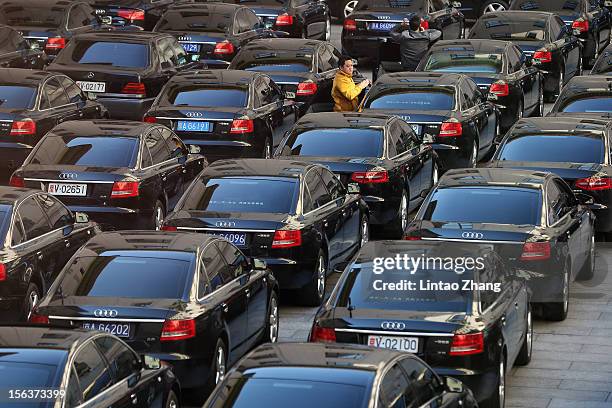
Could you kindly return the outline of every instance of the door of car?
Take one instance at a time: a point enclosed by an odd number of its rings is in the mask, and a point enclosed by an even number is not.
[[[319,78],[317,86],[318,86],[316,98],[313,103],[321,105],[322,111],[327,110],[332,110],[333,106],[333,100],[331,97],[331,92],[333,81],[338,70],[338,58],[334,53],[334,47],[330,44],[324,43],[318,48],[316,61],[317,67],[317,75]]]
[[[297,117],[294,102],[290,100],[285,100],[282,92],[278,86],[267,76],[261,76],[255,83],[256,92],[259,96],[261,101],[261,105],[257,110],[258,114],[270,125],[273,135],[273,145],[278,145],[284,133],[292,128],[296,121]]]
[[[462,85],[467,87],[467,93],[474,107],[474,115],[479,133],[479,147],[480,151],[487,149],[491,146],[496,135],[496,112],[493,104],[487,101],[478,88],[475,82],[470,79],[466,80]]]
[[[408,187],[410,204],[415,204],[414,200],[418,199],[422,189],[422,182],[421,178],[424,163],[419,153],[418,145],[413,144],[409,137],[413,132],[409,125],[403,126],[398,119],[391,123],[387,136],[388,150],[389,159],[393,164],[391,171],[391,178],[399,176],[402,180],[402,184],[407,183]],[[396,193],[401,196],[401,189]]]
[[[79,86],[71,79],[65,76],[59,76],[58,78],[63,87],[68,97],[69,103],[74,104],[74,113],[70,115],[71,119],[69,120],[88,119],[96,119],[100,118],[100,113],[95,104],[93,103],[89,103],[87,98]]]
[[[28,44],[18,32],[8,27],[0,27],[0,67],[21,68],[31,68],[30,61],[34,59],[29,56],[30,52]]]
[[[183,179],[186,172],[186,163],[189,152],[180,139],[171,131],[165,127],[159,129],[164,140],[170,152],[170,161],[173,166],[168,168],[166,175],[166,182],[168,185],[168,212],[175,207],[173,206],[182,193],[184,183]]]
[[[160,179],[161,191],[152,190],[152,194],[158,194],[163,191],[163,196],[169,199],[175,195],[174,189],[176,188],[177,179],[181,173],[180,166],[177,159],[172,159],[170,150],[163,138],[161,134],[160,128],[154,128],[149,131],[145,139],[145,143],[150,153],[152,164],[152,173],[156,174],[153,178]],[[152,204],[155,202],[152,199]],[[151,197],[155,199],[158,197]]]
[[[374,390],[373,394],[378,395],[376,403],[376,408],[416,408],[422,404],[415,403],[417,396],[410,384],[410,380],[402,369],[397,361],[393,365],[383,371],[382,378],[378,384],[378,390]]]
[[[551,31],[551,37],[558,48],[559,56],[562,61],[564,61],[565,75],[565,80],[567,81],[578,73],[580,61],[580,51],[581,47],[578,38],[573,35],[570,30],[559,17],[555,15],[551,19],[550,29]]]
[[[420,174],[420,179],[421,191],[428,191],[433,185],[432,179],[434,162],[433,149],[430,144],[423,143],[419,136],[414,132],[413,128],[409,124],[399,121],[401,128],[402,126],[405,143],[408,153],[419,156],[419,160],[422,164]]]
[[[524,109],[528,111],[535,107],[539,100],[539,78],[538,69],[532,66],[526,66],[527,57],[517,46],[513,44],[509,46],[507,54],[507,61],[508,73],[515,79],[518,86],[521,87],[524,98]]]
[[[40,102],[40,112],[44,111],[46,115],[53,119],[49,123],[50,127],[47,129],[40,129],[42,135],[56,125],[68,120],[74,120],[79,119],[78,112],[75,108],[74,104],[70,103],[67,95],[59,81],[59,76],[55,76],[48,79],[44,84],[42,91]]]
[[[119,401],[122,395],[119,390],[109,390],[113,384],[111,371],[99,350],[92,340],[88,340],[87,342],[77,348],[72,365],[68,369],[72,370],[65,388],[68,396],[68,407],[74,407],[82,403],[85,407],[103,406],[114,407],[116,402]]]
[[[462,26],[460,16],[451,6],[449,0],[429,0],[428,3],[430,21],[434,21],[436,26],[442,33],[442,39],[447,40],[457,39],[461,37]]]

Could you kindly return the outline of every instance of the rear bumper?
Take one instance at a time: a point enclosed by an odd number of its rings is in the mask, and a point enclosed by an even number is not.
[[[69,209],[74,212],[81,212],[85,213],[94,221],[101,225],[103,229],[107,229],[111,227],[115,229],[145,229],[149,228],[149,224],[153,214],[153,210],[133,209],[118,207],[77,206],[69,205]]]
[[[497,372],[495,367],[487,370],[477,371],[473,370],[452,368],[438,367],[433,367],[434,371],[439,375],[452,377],[460,380],[469,388],[470,388],[478,402],[481,403],[493,396],[497,388]]]
[[[142,99],[101,96],[96,99],[108,110],[108,112],[111,118],[116,119],[136,120],[138,121],[142,120],[143,116],[150,108],[155,98],[146,98]]]

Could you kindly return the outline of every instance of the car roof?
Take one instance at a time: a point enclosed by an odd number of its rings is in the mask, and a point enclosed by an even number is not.
[[[323,112],[321,113],[312,113],[304,115],[295,125],[296,127],[309,128],[364,128],[385,126],[394,116],[375,113],[361,113]]]
[[[64,122],[55,127],[52,132],[47,133],[44,137],[61,136],[71,136],[75,135],[82,136],[97,136],[120,137],[130,137],[137,138],[147,130],[153,127],[158,127],[158,125],[135,121],[124,121],[114,120],[98,119],[96,120],[88,120],[70,121]]]
[[[292,38],[272,38],[268,39],[257,39],[249,42],[242,48],[243,52],[248,51],[250,52],[259,50],[276,51],[291,51],[314,52],[320,45],[326,43],[322,41],[310,39]]]
[[[488,185],[535,188],[539,189],[545,182],[547,178],[555,176],[551,173],[536,171],[515,169],[503,168],[471,168],[469,169],[452,169],[446,172],[440,179],[438,185],[440,187],[482,186]]]
[[[4,348],[37,349],[49,349],[70,350],[77,347],[88,339],[99,334],[98,332],[85,330],[79,328],[63,329],[64,328],[21,325],[2,325],[0,328],[0,347]]]
[[[39,70],[24,69],[18,68],[0,68],[0,83],[9,83],[29,85],[38,86],[40,82],[44,81],[46,78],[57,75],[59,73]]]
[[[502,11],[491,13],[487,13],[480,17],[478,21],[501,20],[509,20],[530,21],[538,21],[545,20],[547,21],[556,14],[550,12],[534,11],[511,10]]]
[[[219,238],[211,235],[187,232],[177,232],[142,230],[131,230],[129,231],[113,231],[103,232],[98,234],[89,240],[85,246],[81,248],[80,252],[81,256],[86,256],[86,251],[92,251],[97,255],[107,252],[114,251],[153,251],[176,252],[188,252],[195,253],[200,247],[204,247],[209,242]]]
[[[612,122],[601,119],[593,118],[576,117],[568,116],[562,116],[552,120],[548,117],[540,117],[524,118],[516,122],[509,135],[516,136],[523,134],[544,133],[558,134],[559,132],[566,133],[576,133],[603,132],[612,127]]]
[[[430,48],[432,52],[438,52],[436,53],[451,51],[467,52],[469,51],[473,52],[486,53],[503,52],[508,47],[512,45],[512,43],[508,41],[485,39],[459,39],[455,40],[443,40],[437,42]]]
[[[170,81],[172,83],[189,85],[196,84],[225,85],[233,85],[246,87],[257,77],[263,75],[262,73],[250,71],[223,69],[225,70],[201,70],[187,71],[174,75]]]
[[[122,42],[135,42],[148,43],[160,38],[169,37],[175,38],[170,34],[166,33],[143,31],[95,31],[76,35],[74,38],[78,40],[98,40]]]
[[[399,72],[397,73],[393,73],[385,74],[378,78],[374,85],[383,85],[387,87],[392,86],[407,87],[405,86],[427,87],[436,86],[455,87],[461,79],[468,78],[465,74],[451,73],[423,72]]]
[[[0,186],[0,204],[7,205],[12,205],[23,200],[32,194],[41,192],[40,190],[27,188],[19,188],[8,186]]]
[[[563,98],[569,97],[578,94],[596,92],[606,92],[612,93],[612,75],[589,75],[587,76],[574,76],[564,87],[562,93]]]
[[[205,170],[201,173],[207,177],[222,177],[243,176],[247,177],[254,176],[288,177],[293,178],[298,178],[306,173],[307,170],[313,167],[321,167],[311,163],[291,160],[269,159],[231,159],[229,160],[219,160],[214,162],[204,169]]]

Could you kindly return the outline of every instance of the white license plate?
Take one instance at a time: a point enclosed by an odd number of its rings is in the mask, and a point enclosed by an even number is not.
[[[285,92],[285,97],[289,99],[294,99],[296,96],[295,92]]]
[[[418,135],[422,134],[421,133],[422,128],[421,125],[415,124],[411,124],[411,126],[414,132]]]
[[[87,192],[87,184],[72,184],[54,183],[50,183],[48,187],[47,192],[53,195],[76,196],[86,196]]]
[[[128,338],[130,337],[130,325],[128,324],[106,323],[92,322],[90,323],[83,323],[81,328],[88,330],[96,330],[106,332],[115,335],[119,337]]]
[[[372,336],[368,336],[368,345],[373,347],[380,348],[391,349],[399,351],[414,353],[418,353],[418,347],[419,339],[412,337],[402,337],[380,336],[374,336],[370,335]]]
[[[85,92],[104,93],[106,84],[103,82],[96,82],[80,81],[76,81],[77,85]]]

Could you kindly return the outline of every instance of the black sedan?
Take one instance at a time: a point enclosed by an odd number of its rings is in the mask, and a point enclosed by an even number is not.
[[[519,47],[512,43],[505,41],[473,39],[466,40],[440,41],[433,45],[421,61],[416,71],[464,73],[473,79],[477,84],[479,88],[501,111],[501,128],[504,132],[517,120],[525,116],[542,116],[544,111],[543,88],[543,82],[541,72],[529,63],[526,56]]]
[[[166,127],[138,122],[99,120],[95,121],[70,121],[56,127],[44,136],[23,164],[11,177],[10,185],[38,188],[52,195],[56,195],[73,211],[85,212],[97,221],[115,228],[159,228],[166,213],[170,211],[185,188],[203,168],[206,160],[200,155],[192,155],[178,137]]]
[[[416,15],[420,16],[422,20],[421,27],[442,30],[442,39],[457,39],[463,37],[463,30],[465,23],[463,15],[456,9],[452,7],[448,0],[413,0],[407,1],[387,0],[360,0],[352,13],[345,18],[341,37],[343,52],[353,57],[367,57],[378,58],[381,40],[390,38],[390,31],[404,20]]]
[[[253,396],[257,396],[258,406],[273,408],[286,408],[289,400],[293,408],[335,408],[344,407],[359,408],[428,406],[429,401],[443,401],[444,407],[478,407],[471,391],[458,380],[450,377],[442,379],[430,367],[417,357],[399,352],[355,345],[325,344],[284,343],[275,345],[262,345],[239,361],[207,401],[203,408],[245,408],[253,406]]]
[[[560,116],[567,116],[591,118],[599,118],[608,120],[612,119],[612,76],[604,76],[595,75],[591,76],[584,76],[573,78],[562,91],[547,116],[559,117]]]
[[[277,39],[254,40],[240,50],[228,68],[233,69],[263,72],[269,76],[281,89],[284,93],[286,98],[292,99],[301,104],[300,111],[332,111],[334,102],[331,96],[332,84],[338,68],[338,60],[341,55],[337,49],[330,43],[316,40],[294,39]]]
[[[137,27],[149,31],[151,31],[165,10],[174,3],[173,0],[85,0],[91,4],[97,17],[111,26],[121,28],[130,28]]]
[[[326,167],[338,176],[344,185],[349,186],[355,191],[359,191],[369,208],[371,226],[390,229],[401,239],[408,222],[408,215],[415,210],[431,187],[436,184],[439,172],[436,154],[430,144],[424,144],[410,125],[398,117],[367,113],[319,113],[305,115],[281,142],[276,153],[277,158],[316,162]]]
[[[605,48],[605,49],[594,64],[592,69],[589,71],[590,75],[612,75],[612,43]]]
[[[7,25],[18,31],[26,39],[33,43],[38,43],[40,49],[44,49],[49,59],[53,60],[62,49],[64,49],[74,35],[92,31],[100,27],[99,21],[95,18],[93,8],[85,1],[41,0],[30,0],[25,3],[18,0],[1,0],[0,5],[0,13],[3,17],[2,23]]]
[[[209,68],[226,68],[240,49],[251,40],[275,36],[273,31],[264,27],[263,23],[252,10],[245,6],[212,2],[198,3],[185,2],[176,4],[167,10],[152,31],[168,33],[175,36],[188,54],[206,63]]]
[[[218,161],[207,167],[185,193],[172,214],[168,216],[162,229],[169,231],[192,231],[219,234],[234,243],[248,255],[262,258],[274,273],[282,289],[298,289],[297,294],[303,303],[315,306],[323,302],[327,277],[335,265],[349,259],[369,237],[367,206],[358,194],[350,194],[335,175],[321,165],[285,160],[244,159]]]
[[[140,120],[166,82],[178,72],[203,67],[202,63],[191,61],[183,49],[172,35],[144,32],[96,32],[76,36],[46,70],[63,73],[76,81],[83,91],[90,94],[106,107],[111,118],[120,119]]]
[[[36,41],[31,42],[23,38],[22,34],[16,30],[8,26],[0,25],[0,67],[5,68],[19,68],[42,69],[47,62],[47,56]]]
[[[503,408],[505,403],[506,377],[513,365],[527,365],[531,360],[533,335],[532,318],[527,287],[488,245],[442,242],[372,241],[363,248],[354,262],[347,266],[328,301],[320,308],[315,317],[309,341],[365,344],[378,348],[387,348],[418,355],[440,375],[456,377],[470,388],[481,406]],[[451,260],[442,268],[440,259]]]
[[[100,333],[92,333],[81,329],[69,330],[58,328],[11,326],[2,326],[0,330],[0,370],[11,375],[1,376],[0,385],[6,390],[3,407],[25,406],[43,408],[87,406],[92,407],[104,406],[121,408],[150,406],[175,408],[180,406],[181,388],[170,366],[148,355],[139,355],[121,339],[111,335]]]
[[[521,120],[507,133],[493,159],[490,163],[490,167],[517,168],[524,168],[555,173],[577,192],[583,192],[593,197],[594,201],[608,207],[596,212],[596,230],[607,235],[608,240],[612,239],[612,183],[612,122],[604,120],[563,116],[558,118],[537,118]]]
[[[206,70],[183,73],[175,76],[167,83],[151,108],[146,114],[144,120],[148,122],[164,124],[175,131],[187,145],[199,146],[209,162],[223,158],[254,157],[271,158],[273,146],[277,145],[284,133],[291,128],[298,118],[298,107],[293,101],[286,99],[279,87],[266,75],[256,72],[229,70]]]
[[[224,239],[198,234],[141,231],[101,233],[76,252],[34,311],[31,321],[108,332],[120,337],[137,351],[170,363],[183,388],[197,388],[209,391],[221,380],[230,366],[259,342],[275,342],[278,337],[278,283],[262,261],[245,257],[241,251]]]
[[[328,5],[326,1],[313,0],[222,0],[226,2],[245,5],[252,9],[263,22],[266,28],[285,32],[294,38],[306,38],[327,41],[331,41],[331,17]]]
[[[532,295],[531,301],[538,304],[547,319],[559,321],[566,318],[569,307],[570,282],[575,279],[589,279],[593,276],[595,243],[594,238],[595,216],[588,206],[580,204],[579,199],[585,204],[592,200],[588,195],[576,196],[561,178],[550,173],[534,170],[522,170],[481,168],[467,170],[459,169],[450,171],[441,178],[437,187],[431,192],[407,230],[405,239],[431,241],[453,241],[488,244],[493,244],[503,260],[517,270],[517,275],[527,278]],[[470,206],[458,206],[457,202],[470,202]]]
[[[563,87],[572,77],[582,74],[582,48],[578,39],[566,25],[560,17],[551,13],[532,11],[507,11],[503,12],[485,14],[475,23],[470,32],[468,38],[472,39],[477,38],[483,39],[506,40],[515,43],[531,59],[532,63],[544,72],[544,94],[548,101],[553,101]]]
[[[38,190],[9,187],[0,187],[0,264],[0,315],[2,321],[26,321],[33,308],[47,290],[65,264],[78,248],[99,231],[95,223],[90,223],[84,214],[74,214],[55,198]]]
[[[361,104],[360,110],[365,112],[397,115],[411,125],[418,137],[427,143],[434,143],[444,168],[475,167],[478,161],[492,154],[494,150],[494,142],[500,133],[501,122],[497,108],[487,101],[472,79],[463,74],[423,72],[385,74],[376,81]]]
[[[591,67],[602,51],[609,44],[612,17],[608,9],[603,6],[603,0],[600,5],[598,0],[580,0],[576,1],[558,0],[513,0],[510,6],[509,10],[538,11],[552,12],[560,16],[567,28],[571,28],[573,32],[583,43],[582,57],[584,66]]]
[[[11,68],[0,68],[0,180],[6,184],[11,173],[20,166],[36,144],[48,131],[61,122],[68,120],[85,119],[96,119],[105,117],[109,114],[102,105],[88,99],[77,85],[69,78],[63,75],[50,72]]]

